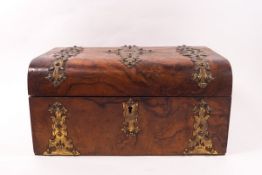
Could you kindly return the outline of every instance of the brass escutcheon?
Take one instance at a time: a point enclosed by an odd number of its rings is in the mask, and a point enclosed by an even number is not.
[[[124,119],[122,131],[127,135],[130,136],[135,136],[139,133],[140,129],[138,126],[138,102],[134,102],[131,97],[128,101],[123,103],[123,113]]]

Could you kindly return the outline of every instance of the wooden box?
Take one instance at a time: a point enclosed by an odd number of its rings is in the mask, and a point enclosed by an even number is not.
[[[222,155],[226,153],[230,113],[232,78],[230,63],[224,58],[208,48],[183,46],[173,47],[148,47],[126,46],[115,48],[111,47],[85,48],[75,46],[67,48],[56,48],[38,57],[31,62],[28,75],[28,83],[32,132],[34,151],[36,155]]]

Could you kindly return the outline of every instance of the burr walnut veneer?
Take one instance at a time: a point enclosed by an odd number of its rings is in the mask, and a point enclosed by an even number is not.
[[[135,46],[84,48],[75,46],[66,48],[56,48],[34,59],[29,66],[28,85],[34,151],[36,155],[221,155],[226,153],[230,113],[232,78],[230,63],[224,58],[208,48],[183,46],[173,47],[139,47]]]

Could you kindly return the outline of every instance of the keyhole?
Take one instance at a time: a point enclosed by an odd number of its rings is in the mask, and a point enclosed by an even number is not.
[[[132,111],[132,106],[129,106],[128,109],[128,110],[131,115]]]

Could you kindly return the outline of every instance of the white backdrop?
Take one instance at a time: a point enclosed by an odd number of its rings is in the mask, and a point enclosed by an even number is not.
[[[244,174],[261,175],[262,151],[262,114],[261,110],[262,92],[262,60],[261,56],[262,48],[262,2],[258,0],[126,0],[12,0],[0,0],[0,7],[0,101],[0,174],[7,175],[12,174],[22,174],[26,175],[35,174],[43,175],[48,174],[61,174],[65,175],[74,174],[110,174],[114,175],[121,174],[129,175],[134,174],[166,174],[200,174],[204,175],[227,174]],[[161,157],[44,157],[34,156],[32,147],[27,89],[27,69],[31,59],[56,46],[120,46],[124,44],[135,44],[139,46],[161,46],[185,44],[190,45],[206,45],[228,58],[233,67],[234,81],[228,152],[226,156],[208,157],[183,157],[179,156]]]

